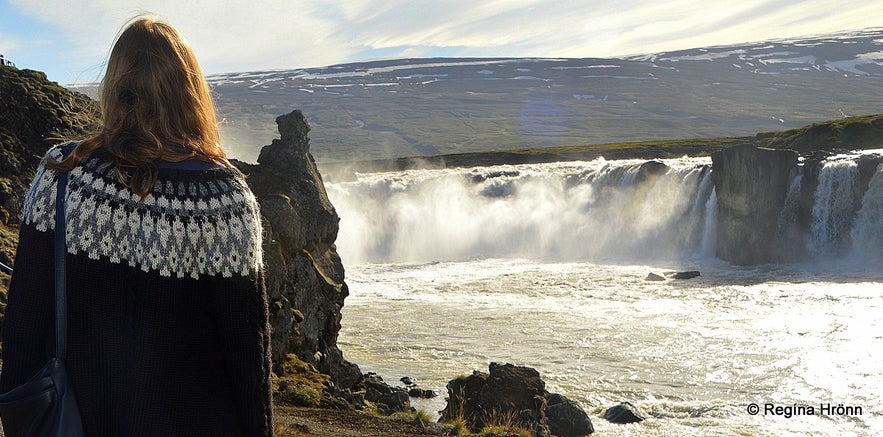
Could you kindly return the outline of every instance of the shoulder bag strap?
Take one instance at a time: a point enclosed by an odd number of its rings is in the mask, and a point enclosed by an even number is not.
[[[55,337],[56,343],[55,354],[56,358],[64,359],[66,354],[66,339],[67,317],[66,295],[65,260],[66,248],[65,202],[68,172],[57,173],[57,195],[55,209],[55,238],[54,243],[55,265]]]

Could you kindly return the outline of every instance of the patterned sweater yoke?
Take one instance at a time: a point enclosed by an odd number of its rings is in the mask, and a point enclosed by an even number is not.
[[[256,200],[238,171],[218,165],[209,165],[194,179],[192,171],[177,170],[172,166],[160,167],[158,178],[151,192],[141,199],[119,181],[115,164],[100,153],[93,153],[70,173],[66,203],[67,233],[67,251],[72,254],[86,254],[91,260],[105,258],[114,263],[126,263],[147,272],[153,271],[167,277],[182,277],[252,275],[262,267],[260,215]],[[46,159],[61,160],[61,145],[49,150],[38,169],[24,205],[22,222],[42,231],[54,229],[56,173],[45,168]]]

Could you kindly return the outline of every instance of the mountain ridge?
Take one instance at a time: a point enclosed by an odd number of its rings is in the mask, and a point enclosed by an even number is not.
[[[549,58],[427,58],[380,60],[311,68],[211,75],[209,79],[215,91],[225,144],[235,157],[252,162],[256,152],[246,147],[249,139],[271,127],[268,116],[299,108],[306,113],[313,128],[314,153],[318,162],[383,159],[465,153],[507,149],[526,149],[689,138],[742,137],[855,115],[881,113],[879,102],[883,96],[883,29],[872,28],[843,33],[608,58],[555,59]]]

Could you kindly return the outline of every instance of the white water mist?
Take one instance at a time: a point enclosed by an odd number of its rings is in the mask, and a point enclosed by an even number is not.
[[[708,234],[705,228],[713,223],[705,218],[712,189],[708,174],[710,159],[664,160],[669,169],[654,177],[638,178],[642,161],[596,161],[464,169],[426,170],[358,175],[357,181],[326,184],[328,193],[342,220],[338,243],[341,254],[349,262],[404,262],[451,261],[490,257],[571,260],[606,260],[673,259],[698,251],[702,241],[694,236]]]

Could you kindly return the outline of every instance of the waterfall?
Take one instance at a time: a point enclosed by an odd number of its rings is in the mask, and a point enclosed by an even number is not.
[[[857,256],[867,260],[883,261],[883,164],[879,164],[863,197],[861,209],[857,213],[854,226],[851,232],[853,253]]]
[[[810,254],[816,257],[823,256],[837,256],[848,242],[844,241],[849,235],[854,214],[857,209],[856,201],[859,195],[858,165],[854,159],[836,157],[824,161],[819,172],[818,182],[813,199],[811,231],[807,237],[807,247]]]
[[[689,215],[690,219],[687,235],[687,250],[703,256],[709,255],[706,251],[705,240],[709,227],[714,228],[714,223],[709,221],[709,204],[714,191],[710,168],[702,167],[700,171],[703,175]],[[716,213],[716,204],[714,208],[713,213]],[[712,250],[710,255],[714,255]]]
[[[327,191],[341,218],[338,249],[347,262],[364,263],[459,261],[487,257],[541,259],[561,261],[661,262],[715,257],[718,222],[718,199],[709,158],[684,158],[646,162],[637,160],[574,162],[357,174],[355,180],[325,183]],[[859,168],[859,154],[833,156],[811,167],[819,176],[808,179],[804,170],[793,177],[778,218],[777,259],[797,261],[807,254],[812,258],[834,258],[853,253],[868,257],[883,258],[883,168],[877,166],[875,175]]]
[[[802,253],[804,249],[804,242],[798,224],[798,218],[800,198],[801,191],[803,187],[803,174],[799,172],[792,179],[777,224],[777,237],[779,241],[781,253],[778,254],[780,258],[787,258],[787,253],[795,254]]]
[[[717,238],[716,234],[717,226],[717,200],[716,191],[713,187],[705,205],[705,224],[702,233],[700,255],[707,257],[713,257],[715,253]]]
[[[340,253],[349,262],[408,262],[453,261],[485,257],[513,257],[562,260],[632,260],[674,259],[696,252],[701,242],[696,236],[706,227],[707,200],[713,188],[709,158],[685,159],[649,163],[642,161],[603,161],[486,167],[467,169],[417,170],[387,173],[359,174],[354,182],[325,183],[327,191],[341,218],[341,227],[337,242]]]

